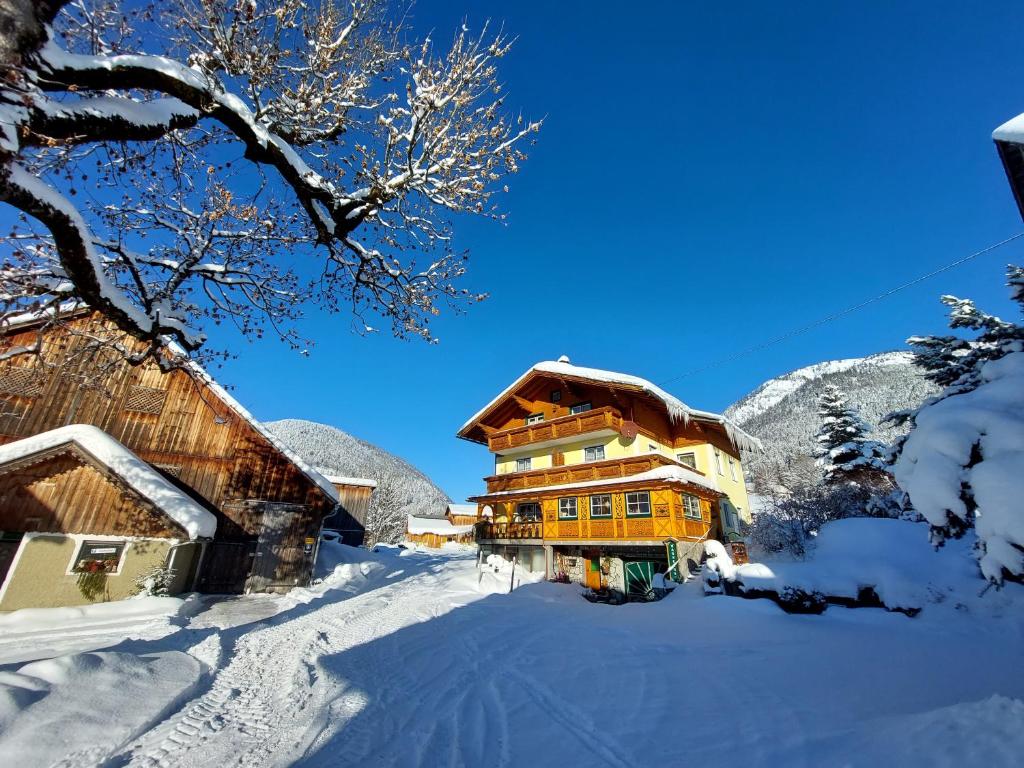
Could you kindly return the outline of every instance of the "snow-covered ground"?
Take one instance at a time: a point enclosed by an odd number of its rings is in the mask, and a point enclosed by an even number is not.
[[[41,658],[31,642],[23,643],[24,665],[17,658],[19,632],[45,631],[31,622],[2,627],[6,665],[0,668],[0,751],[8,765],[207,766],[347,766],[749,765],[760,766],[1018,765],[1024,750],[1024,611],[990,610],[944,601],[928,605],[916,619],[876,609],[831,608],[821,616],[789,616],[769,601],[703,596],[698,582],[686,585],[658,604],[615,607],[583,601],[576,586],[521,580],[509,595],[510,572],[478,572],[473,552],[363,551],[325,545],[324,554],[336,567],[322,585],[284,595],[184,602],[159,621],[152,612],[122,619],[120,643],[110,633],[109,615],[97,627],[90,650],[78,652],[90,626],[79,616],[75,637],[48,640],[49,658]],[[1009,584],[996,603],[1021,607],[1021,587]]]

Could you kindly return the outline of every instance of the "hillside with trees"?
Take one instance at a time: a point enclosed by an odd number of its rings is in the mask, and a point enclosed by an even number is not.
[[[816,437],[820,424],[818,413],[819,401],[828,386],[833,386],[843,392],[865,421],[872,426],[870,438],[889,444],[906,430],[894,424],[879,424],[890,413],[916,407],[939,390],[914,363],[910,352],[888,352],[861,358],[828,361],[796,370],[768,381],[728,408],[725,413],[744,429],[762,440],[765,452],[747,463],[748,476],[757,492],[766,494],[780,488],[790,489],[819,481],[822,470],[815,465]]]
[[[264,424],[304,459],[324,474],[374,479],[378,485],[372,496],[366,524],[368,543],[377,542],[397,543],[406,529],[407,514],[442,517],[449,499],[446,493],[437,486],[422,472],[401,458],[332,426],[298,419],[287,419]]]

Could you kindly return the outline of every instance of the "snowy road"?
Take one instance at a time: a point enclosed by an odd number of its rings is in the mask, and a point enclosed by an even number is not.
[[[691,585],[657,605],[610,607],[583,602],[574,586],[526,583],[508,596],[505,577],[479,576],[471,556],[384,553],[340,569],[325,594],[228,600],[194,617],[186,628],[160,639],[124,642],[101,663],[160,659],[161,702],[139,698],[110,713],[122,730],[74,729],[74,714],[89,700],[77,685],[54,686],[50,711],[27,707],[0,736],[0,752],[23,757],[18,766],[362,766],[733,765],[959,765],[1015,765],[1024,743],[1018,724],[1024,719],[1021,617],[970,621],[952,608],[913,619],[876,610],[831,610],[821,617],[788,617],[768,602],[704,597]],[[42,728],[44,712],[63,716],[62,744],[32,751],[28,739]],[[181,680],[168,671],[168,659],[180,659]],[[189,671],[195,659],[202,663],[202,674]]]

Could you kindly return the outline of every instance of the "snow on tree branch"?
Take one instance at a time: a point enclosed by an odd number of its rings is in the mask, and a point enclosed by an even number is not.
[[[122,9],[112,0],[81,0],[45,5],[14,0],[11,23],[22,32],[19,44],[3,52],[15,75],[0,90],[0,199],[23,213],[2,268],[4,316],[72,300],[100,309],[123,330],[147,342],[154,357],[171,341],[194,353],[204,348],[207,322],[233,322],[247,335],[258,336],[267,328],[296,347],[305,346],[292,329],[302,305],[313,300],[332,311],[352,310],[364,330],[373,316],[383,316],[396,334],[434,340],[428,324],[444,305],[454,308],[483,297],[459,286],[467,258],[453,246],[453,218],[466,213],[500,218],[492,197],[526,157],[522,149],[541,125],[508,115],[496,65],[512,44],[503,33],[457,31],[450,48],[439,50],[431,40],[405,45],[402,10],[377,0],[306,2],[295,0],[163,0],[142,8]]]

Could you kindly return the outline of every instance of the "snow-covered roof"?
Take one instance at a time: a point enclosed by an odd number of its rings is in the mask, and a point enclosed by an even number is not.
[[[446,508],[448,513],[453,515],[468,516],[477,516],[477,506],[474,504],[463,504],[449,503]]]
[[[445,518],[428,518],[409,515],[407,532],[414,535],[431,534],[446,536],[453,536],[466,534],[473,531],[474,525],[454,525]]]
[[[372,479],[366,478],[350,477],[334,475],[323,475],[331,483],[337,485],[357,486],[375,488],[377,487],[377,481]]]
[[[152,467],[115,439],[95,426],[82,424],[74,424],[45,432],[0,446],[0,465],[72,443],[107,468],[134,490],[153,504],[188,533],[189,538],[212,538],[216,530],[216,516],[173,485]]]
[[[723,415],[711,412],[694,409],[648,380],[628,374],[574,365],[564,357],[556,361],[543,361],[535,364],[473,416],[457,431],[461,435],[492,408],[514,391],[531,375],[538,372],[564,376],[596,382],[637,388],[659,401],[664,405],[672,422],[687,423],[691,420],[716,423],[724,428],[730,440],[739,450],[757,452],[763,450],[760,441],[747,433]]]
[[[488,493],[482,495],[487,497],[529,494],[551,491],[638,482],[660,480],[679,481],[704,487],[716,492],[720,493],[717,483],[712,479],[681,466],[670,465],[623,477],[584,481],[571,483],[541,486]]]
[[[993,132],[992,136],[993,140],[1020,144],[1024,144],[1024,113],[1013,118],[1000,126]]]

